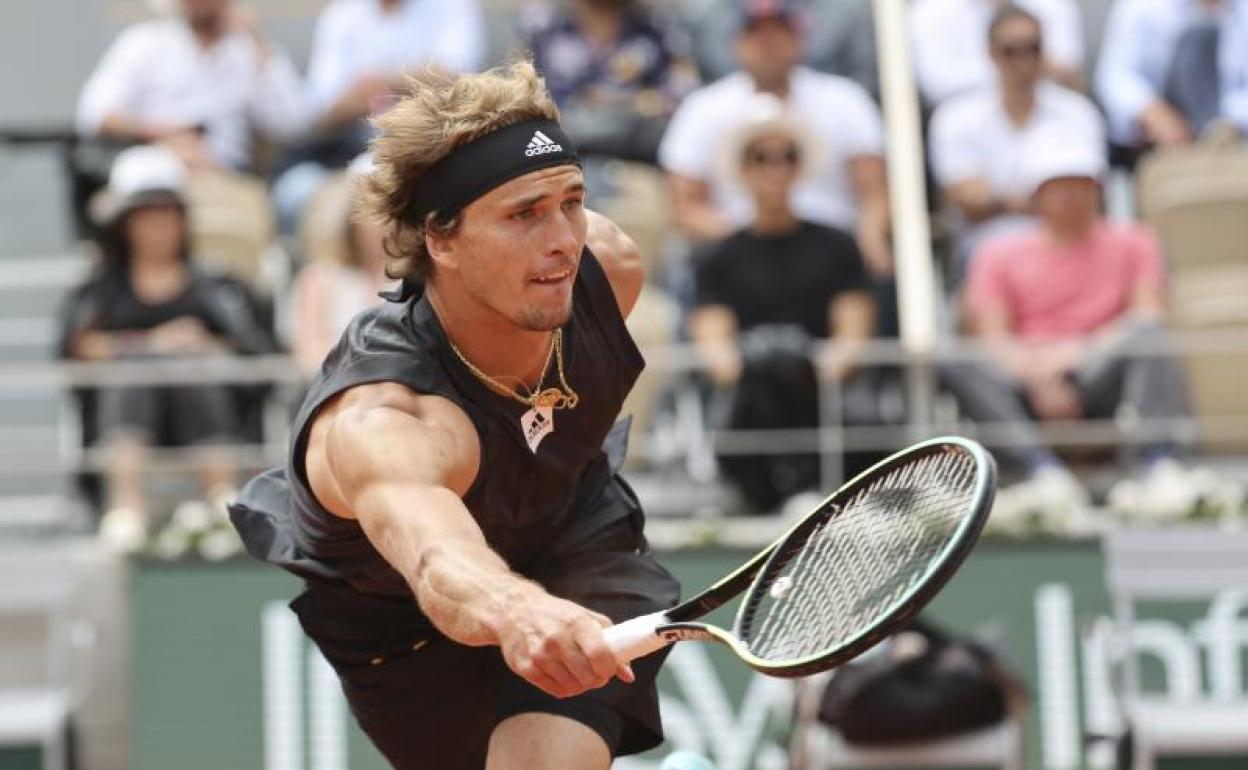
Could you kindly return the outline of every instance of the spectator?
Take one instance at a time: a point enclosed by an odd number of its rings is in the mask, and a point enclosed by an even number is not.
[[[719,241],[754,219],[749,191],[717,171],[713,159],[725,135],[749,118],[748,108],[756,92],[770,93],[784,100],[792,112],[817,132],[822,156],[813,160],[812,172],[792,190],[794,213],[805,220],[854,232],[869,269],[877,276],[891,275],[892,265],[889,241],[889,216],[880,112],[863,88],[843,77],[818,73],[801,65],[802,43],[796,4],[790,0],[748,0],[739,14],[737,48],[742,70],[692,93],[679,108],[660,147],[660,162],[671,176],[677,222],[694,240]]]
[[[1154,349],[1164,344],[1166,332],[1162,320],[1165,275],[1159,243],[1141,224],[1109,224],[1099,210],[1104,159],[1081,143],[1047,137],[1028,148],[1028,171],[1040,224],[1035,230],[1004,236],[982,246],[971,261],[966,300],[970,324],[976,338],[987,347],[989,362],[949,368],[947,380],[971,419],[1010,425],[1009,442],[1000,452],[1029,478],[1001,494],[1002,507],[1033,506],[1072,510],[1086,501],[1085,493],[1062,463],[1037,439],[1029,418],[1052,421],[1110,417],[1125,406],[1140,420],[1183,417],[1188,410],[1184,380],[1172,357],[1134,356],[1132,351]],[[1171,442],[1151,442],[1135,458],[1147,471],[1167,470],[1178,448]]]
[[[179,11],[171,17],[138,24],[124,30],[106,53],[82,90],[76,122],[81,135],[136,142],[159,142],[173,149],[187,167],[247,170],[254,164],[250,137],[254,128],[272,139],[286,140],[305,128],[307,114],[298,76],[290,60],[261,33],[255,14],[229,0],[179,0]]]
[[[186,170],[172,151],[164,147],[141,146],[124,150],[117,158],[99,214],[108,234],[101,268],[72,294],[62,310],[62,353],[77,360],[98,361],[177,359],[273,351],[271,338],[258,322],[248,293],[235,281],[205,274],[191,263],[183,188]],[[121,550],[134,550],[142,544],[150,515],[143,487],[144,458],[150,445],[208,447],[200,476],[207,498],[216,502],[234,488],[234,467],[220,446],[236,441],[241,413],[230,389],[222,385],[200,385],[108,388],[101,391],[95,406],[99,424],[86,428],[111,450],[108,511],[101,523],[101,537]]]
[[[372,131],[366,119],[388,108],[408,77],[437,78],[475,70],[481,65],[485,49],[483,24],[477,0],[331,0],[318,17],[308,64],[308,87],[314,134],[284,156],[274,183],[274,200],[283,232],[293,232],[304,205],[334,169],[344,168],[365,150]]]
[[[527,45],[561,112],[562,121],[582,153],[654,163],[661,133],[678,103],[697,83],[695,68],[687,53],[687,45],[677,34],[670,20],[646,9],[639,0],[565,0],[557,10],[547,3],[529,9]]]
[[[734,393],[729,429],[812,428],[819,426],[819,410],[805,340],[830,338],[836,342],[818,361],[822,376],[848,386],[857,372],[859,352],[872,333],[874,309],[863,260],[852,235],[801,219],[790,205],[790,193],[801,178],[817,171],[817,140],[796,116],[786,114],[783,104],[771,94],[758,94],[748,105],[753,120],[730,137],[723,149],[724,171],[738,178],[752,196],[755,214],[751,224],[712,247],[697,271],[697,307],[690,319],[690,331],[713,383]],[[721,457],[721,469],[740,485],[753,507],[764,510],[819,481],[817,455],[743,457],[738,454]],[[786,351],[782,349],[787,340],[797,342]]]
[[[312,105],[322,128],[360,125],[363,120],[391,102],[405,76],[422,75],[430,68],[445,74],[474,71],[481,65],[484,51],[482,21],[476,0],[332,0],[318,18],[309,63],[308,84]]]
[[[994,77],[988,46],[988,28],[995,13],[1008,0],[915,0],[909,11],[910,36],[919,88],[926,103],[934,107],[957,94],[990,84]],[[1017,0],[1017,4],[1031,12],[1041,23],[1045,45],[1041,66],[1044,74],[1071,89],[1082,90],[1084,47],[1079,5],[1073,0]]]
[[[346,172],[321,189],[304,222],[305,246],[309,262],[301,270],[293,286],[291,345],[296,361],[302,372],[309,377],[315,373],[352,318],[380,301],[378,295],[386,283],[384,272],[386,256],[384,243],[386,232],[379,224],[355,214],[358,181],[372,170],[371,157],[366,155],[354,161]]]
[[[1111,141],[1125,148],[1182,146],[1201,134],[1212,121],[1220,118],[1234,125],[1242,133],[1248,133],[1248,4],[1240,0],[1117,0],[1110,14],[1096,75],[1096,91],[1108,115]]]
[[[800,4],[806,64],[819,71],[842,76],[855,81],[875,97],[879,92],[878,62],[876,56],[874,24],[870,0],[805,0]],[[735,71],[738,65],[733,42],[738,32],[738,24],[733,15],[724,13],[722,0],[702,0],[689,4],[688,23],[693,39],[693,49],[702,77],[709,81],[719,79]]]
[[[998,75],[996,81],[950,99],[935,109],[930,128],[930,156],[934,175],[947,202],[958,212],[964,225],[959,243],[960,266],[982,240],[1031,222],[1030,202],[1023,173],[1024,147],[1031,136],[1043,131],[1056,131],[1086,144],[1092,153],[1105,151],[1104,127],[1099,111],[1086,97],[1044,79],[1042,26],[1036,16],[1019,6],[1006,3],[997,10],[988,28],[989,51]]]

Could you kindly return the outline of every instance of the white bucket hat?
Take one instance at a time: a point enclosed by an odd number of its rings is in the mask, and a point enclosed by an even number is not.
[[[822,161],[822,145],[807,123],[792,112],[782,100],[773,94],[755,93],[744,111],[745,119],[736,125],[723,137],[718,148],[717,161],[720,175],[738,184],[742,184],[741,172],[745,150],[755,141],[761,138],[780,135],[790,139],[798,149],[797,179],[801,179],[812,175]]]
[[[164,147],[153,145],[142,145],[124,149],[116,158],[111,168],[107,187],[91,201],[91,217],[100,225],[111,225],[127,212],[145,205],[173,202],[185,206],[186,169],[176,154]]]

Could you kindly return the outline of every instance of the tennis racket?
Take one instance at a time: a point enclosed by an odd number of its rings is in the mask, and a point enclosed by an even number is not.
[[[765,674],[787,677],[802,676],[838,666],[877,644],[927,604],[953,574],[975,544],[994,499],[996,471],[992,457],[977,443],[954,436],[921,442],[886,459],[849,481],[769,546],[708,589],[672,609],[634,618],[604,630],[606,642],[622,664],[681,640],[703,640],[724,643],[748,665]],[[731,631],[695,621],[745,592]]]

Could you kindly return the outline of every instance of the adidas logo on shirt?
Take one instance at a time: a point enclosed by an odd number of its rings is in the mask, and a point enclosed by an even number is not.
[[[544,154],[563,151],[563,147],[552,140],[540,130],[537,130],[528,144],[525,154],[528,158]]]

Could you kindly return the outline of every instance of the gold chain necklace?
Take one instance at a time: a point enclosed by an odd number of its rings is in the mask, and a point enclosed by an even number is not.
[[[479,380],[531,408],[548,407],[554,409],[575,408],[579,402],[579,396],[572,388],[567,381],[564,369],[562,337],[562,327],[554,331],[550,348],[535,391],[523,396],[504,383],[479,369],[448,339],[448,344],[459,359]],[[549,370],[552,357],[556,362],[560,387],[542,388]]]

